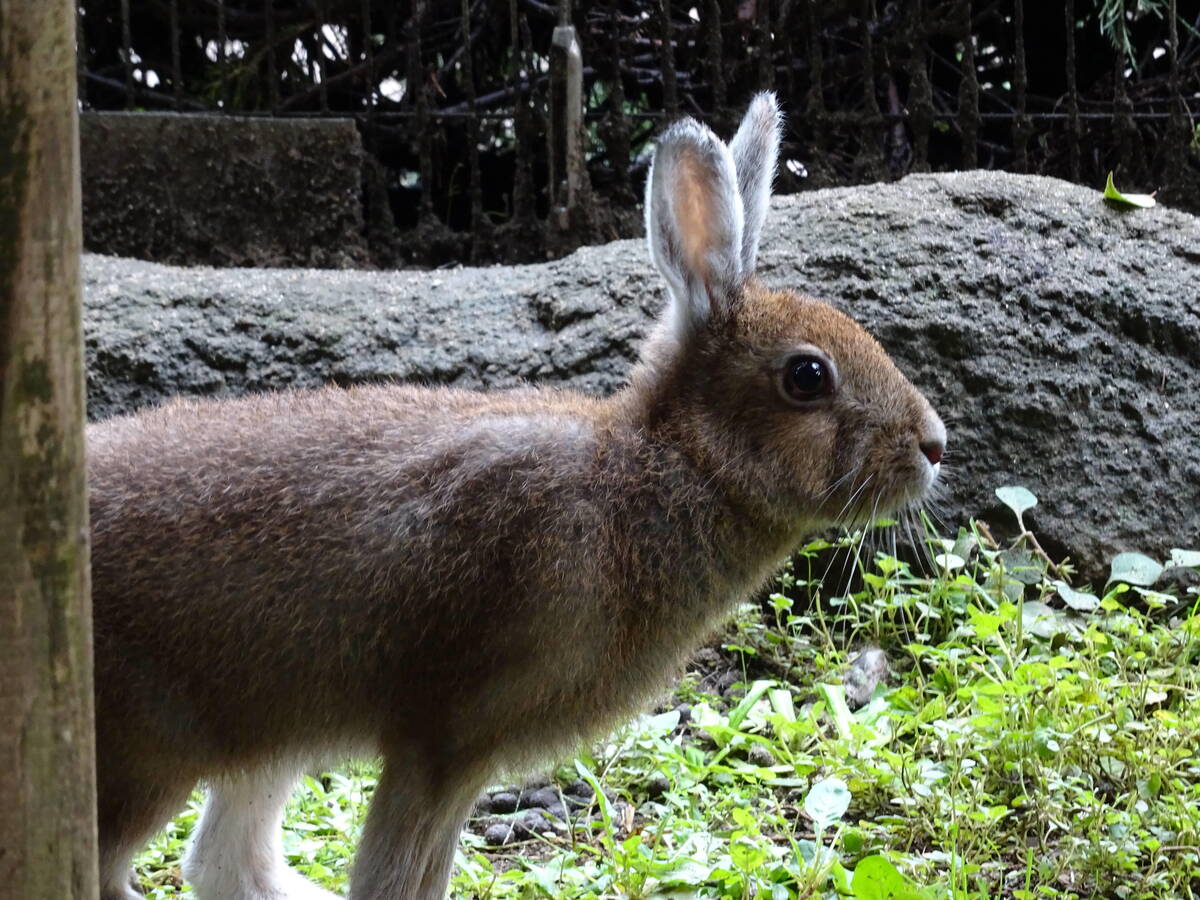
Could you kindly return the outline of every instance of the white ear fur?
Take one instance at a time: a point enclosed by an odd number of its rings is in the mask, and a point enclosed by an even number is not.
[[[769,206],[772,182],[776,171],[782,118],[775,95],[770,92],[761,92],[753,99],[730,145],[745,213],[745,222],[742,240],[741,261],[743,270],[747,275],[753,273],[762,229]]]
[[[728,147],[706,127],[689,118],[670,125],[658,142],[647,183],[645,207],[647,238],[651,259],[665,278],[670,293],[670,316],[673,332],[679,337],[704,322],[714,310],[728,303],[740,288],[746,274],[742,266],[744,215],[733,158]]]

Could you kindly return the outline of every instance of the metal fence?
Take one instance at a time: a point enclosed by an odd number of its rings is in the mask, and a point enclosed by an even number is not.
[[[1200,211],[1200,133],[1189,107],[1200,105],[1200,14],[1191,6],[1185,18],[1176,0],[995,0],[683,0],[82,0],[79,9],[79,96],[92,109],[142,109],[280,116],[353,116],[377,168],[377,190],[406,255],[419,261],[537,258],[636,230],[636,204],[648,140],[662,119],[692,113],[727,131],[755,90],[776,89],[788,114],[779,191],[899,177],[913,171],[984,167],[1043,173],[1099,185],[1108,169],[1139,190],[1159,189],[1163,200]]]

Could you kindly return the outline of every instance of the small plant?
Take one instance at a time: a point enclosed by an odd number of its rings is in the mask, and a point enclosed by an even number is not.
[[[454,900],[608,900],[614,898],[937,900],[1061,900],[1099,896],[1136,900],[1195,898],[1200,870],[1200,596],[1194,586],[1178,598],[1153,589],[1161,574],[1174,567],[1200,568],[1200,549],[1175,549],[1166,560],[1121,553],[1102,591],[1073,586],[1071,568],[1046,556],[1026,521],[1038,498],[1024,488],[1004,487],[996,495],[1017,523],[1017,537],[1002,547],[981,522],[934,543],[934,575],[919,575],[893,552],[866,552],[860,532],[804,547],[763,604],[740,608],[718,657],[741,688],[716,694],[710,674],[692,673],[662,711],[629,724],[557,771],[559,781],[583,780],[592,788],[592,804],[571,814],[570,829],[492,848],[480,836],[489,820],[480,818],[464,836],[451,888]],[[371,765],[307,780],[290,807],[284,840],[291,863],[321,886],[344,892],[348,861],[377,772]],[[182,896],[177,862],[199,807],[194,802],[142,856],[138,867],[148,897]],[[893,674],[856,710],[839,681],[854,648],[868,640],[891,658]],[[817,559],[832,548],[853,554],[862,586],[846,596],[822,598]]]

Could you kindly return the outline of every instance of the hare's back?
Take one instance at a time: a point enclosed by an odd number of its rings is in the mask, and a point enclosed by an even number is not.
[[[586,480],[596,455],[596,403],[568,395],[533,390],[491,395],[444,389],[362,388],[270,395],[222,402],[186,400],[89,429],[94,585],[98,664],[135,667],[149,684],[164,679],[191,681],[223,716],[235,714],[209,686],[218,670],[246,697],[264,663],[289,674],[297,691],[354,693],[354,672],[390,668],[387,680],[447,683],[464,678],[475,634],[491,632],[494,646],[520,649],[533,630],[527,619],[542,597],[578,596],[589,576],[586,566],[560,566],[565,545],[595,531],[598,512]]]

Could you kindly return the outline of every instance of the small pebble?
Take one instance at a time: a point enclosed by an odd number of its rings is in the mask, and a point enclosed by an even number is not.
[[[691,667],[706,670],[714,669],[720,666],[722,662],[722,658],[719,652],[713,648],[709,647],[705,647],[695,652],[691,658],[690,663]]]
[[[757,766],[766,767],[774,766],[777,761],[773,754],[765,747],[759,744],[752,745],[747,754],[747,758],[750,763]]]
[[[516,822],[514,831],[522,841],[547,832],[559,832],[566,829],[563,825],[547,818],[545,811],[541,809],[528,809]]]
[[[732,670],[727,670],[720,675],[716,680],[715,685],[715,692],[725,697],[732,699],[739,699],[744,696],[745,690],[744,686],[735,689],[735,685],[740,685],[742,678],[740,672]]]
[[[491,810],[492,813],[503,814],[515,812],[518,806],[518,798],[517,794],[510,792],[504,791],[493,794],[490,798]]]
[[[578,798],[590,801],[594,795],[594,789],[585,781],[580,779],[572,782],[564,787],[563,792],[569,798]]]
[[[865,705],[869,701],[877,686],[887,675],[890,668],[886,654],[877,647],[866,647],[857,656],[851,664],[842,681],[848,706],[853,710]]]
[[[515,832],[508,822],[499,822],[488,826],[483,835],[486,843],[490,846],[501,846],[508,842],[515,836]]]
[[[544,786],[537,789],[523,791],[519,800],[518,809],[549,809],[553,806],[561,806],[558,791],[554,786]]]
[[[665,793],[670,790],[671,786],[670,780],[666,776],[661,774],[657,774],[649,779],[646,784],[646,791],[648,796],[652,799],[660,797]]]

